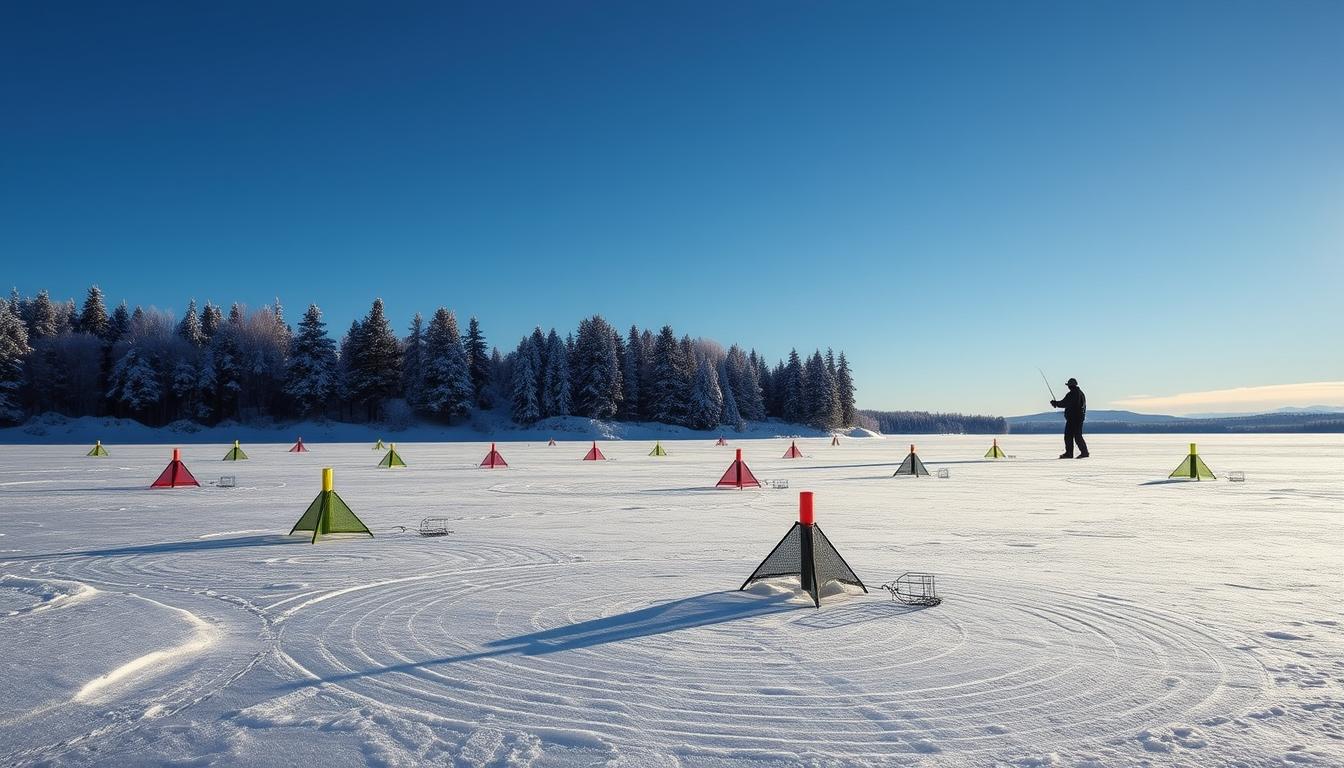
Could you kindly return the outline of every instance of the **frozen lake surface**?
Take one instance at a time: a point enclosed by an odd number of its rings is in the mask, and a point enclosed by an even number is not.
[[[203,488],[148,491],[173,446],[109,446],[110,458],[84,458],[88,446],[0,447],[0,764],[43,765],[835,766],[1344,766],[1344,445],[1338,435],[1195,436],[1217,482],[1166,482],[1187,451],[1185,436],[1094,436],[1088,461],[1057,461],[1058,437],[1002,437],[1009,460],[983,461],[990,437],[922,436],[914,439],[929,470],[948,469],[950,477],[891,478],[911,439],[800,439],[804,459],[781,459],[789,440],[663,441],[669,457],[650,458],[648,442],[602,442],[608,462],[581,462],[589,443],[501,443],[508,470],[477,470],[488,443],[399,444],[408,469],[383,470],[369,445],[309,443],[310,453],[288,454],[288,445],[243,444],[250,461],[221,463],[228,444],[183,446],[182,457]],[[870,591],[829,595],[818,610],[781,584],[735,591],[796,519],[798,490],[815,491],[818,522]],[[319,540],[284,536],[320,489],[320,467],[335,467],[335,488],[377,537]],[[893,603],[877,585],[909,570],[935,572],[944,604],[919,610]],[[788,480],[789,490],[712,491],[739,446],[758,478]],[[451,536],[423,539],[414,529],[424,516],[451,517]],[[237,488],[212,487],[223,474],[237,475]],[[1222,479],[1232,469],[1247,474],[1244,484]]]

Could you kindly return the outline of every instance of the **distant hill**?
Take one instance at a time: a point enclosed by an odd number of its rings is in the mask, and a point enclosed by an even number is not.
[[[1285,407],[1266,412],[1231,412],[1190,414],[1184,418],[1199,419],[1236,418],[1254,416],[1280,414],[1344,414],[1344,407],[1319,405],[1302,407]]]
[[[1181,417],[1112,410],[1088,411],[1086,425],[1087,431],[1098,433],[1280,433],[1322,432],[1333,433],[1344,432],[1344,412],[1319,412],[1312,410],[1285,409],[1272,413],[1215,417]],[[1020,434],[1049,433],[1061,430],[1063,422],[1062,411],[1057,411],[1010,417],[1006,420],[1008,431]]]
[[[1087,423],[1106,422],[1117,422],[1135,424],[1169,423],[1175,421],[1179,421],[1181,417],[1153,414],[1143,414],[1122,410],[1088,410],[1087,417]],[[1048,423],[1052,426],[1063,422],[1063,410],[1054,410],[1049,412],[1044,412],[1022,416],[1008,417],[1007,421],[1010,427],[1022,424]]]

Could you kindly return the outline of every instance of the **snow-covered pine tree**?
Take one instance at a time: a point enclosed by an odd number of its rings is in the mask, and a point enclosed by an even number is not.
[[[511,374],[503,356],[498,347],[494,346],[491,350],[490,363],[490,375],[485,394],[482,399],[482,407],[494,407],[499,404],[509,402],[510,398]]]
[[[537,365],[535,371],[537,379],[536,388],[540,410],[542,419],[553,415],[546,411],[544,399],[544,378],[547,362],[548,345],[546,337],[539,325],[535,326],[530,338],[533,347],[536,351],[538,356]]]
[[[136,346],[132,344],[116,362],[112,375],[112,388],[108,393],[110,398],[124,407],[130,413],[137,416],[144,416],[158,405],[163,395],[152,361]]]
[[[483,408],[491,408],[494,400],[490,397],[491,369],[491,355],[477,318],[473,316],[469,320],[469,325],[464,344],[467,357],[469,373],[477,405]]]
[[[422,314],[417,311],[413,317],[408,335],[404,340],[403,365],[403,390],[405,398],[411,407],[418,409],[423,407],[422,397],[424,382],[425,337]]]
[[[837,425],[839,418],[839,411],[835,383],[820,352],[816,351],[806,364],[804,376],[805,423],[819,429],[830,429]]]
[[[572,397],[568,359],[566,348],[555,329],[551,329],[547,337],[546,367],[543,377],[542,403],[544,412],[550,416],[569,416],[572,409]]]
[[[211,339],[209,348],[212,361],[215,386],[213,411],[219,418],[236,417],[239,413],[239,408],[245,375],[243,353],[241,346],[241,324],[226,323],[219,326]]]
[[[94,335],[101,339],[106,337],[108,329],[109,318],[107,313],[103,295],[99,286],[93,285],[88,290],[77,325],[80,331]]]
[[[612,374],[614,378],[612,387],[616,405],[615,417],[619,419],[632,420],[625,406],[625,392],[624,371],[626,355],[625,341],[620,332],[613,328],[611,333],[613,360],[614,364]]]
[[[202,330],[195,300],[191,299],[187,310],[177,328],[177,335],[183,339],[195,349],[199,349],[204,345],[206,338]]]
[[[688,335],[683,335],[680,343],[680,359],[682,366],[680,371],[683,390],[686,394],[687,415],[681,424],[689,426],[690,420],[691,394],[698,365],[697,364],[698,354],[694,344]]]
[[[56,335],[60,324],[56,306],[51,300],[47,290],[42,290],[30,304],[28,312],[28,325],[27,330],[30,343]]]
[[[740,433],[745,427],[745,422],[740,412],[732,386],[727,376],[721,374],[720,379],[723,398],[723,410],[719,420],[721,424],[728,425]]]
[[[850,369],[846,359],[843,349],[839,354],[836,379],[838,401],[840,410],[841,426],[846,427],[854,426],[856,422],[855,399],[855,387]]]
[[[575,382],[574,407],[576,413],[590,418],[609,419],[616,414],[621,394],[620,385],[620,362],[617,358],[612,328],[599,314],[581,321],[571,360],[571,374]]]
[[[129,332],[130,316],[127,303],[123,300],[113,311],[109,317],[109,323],[105,340],[110,344],[122,339]]]
[[[625,420],[636,421],[644,417],[641,401],[641,386],[644,362],[642,341],[637,326],[631,325],[623,349],[622,372],[623,399],[619,416]]]
[[[682,424],[686,421],[689,408],[690,393],[683,376],[685,366],[682,356],[682,348],[670,325],[665,325],[660,331],[655,341],[653,357],[650,367],[652,371],[649,399],[651,420],[671,424]]]
[[[351,320],[351,325],[338,343],[337,396],[342,408],[342,413],[353,413],[356,407],[352,382],[355,377],[353,366],[360,355],[360,346],[362,342],[362,329],[359,319]]]
[[[512,417],[515,422],[522,424],[532,424],[541,418],[541,411],[536,384],[536,369],[540,364],[540,356],[533,345],[531,338],[524,336],[520,342],[512,360]]]
[[[735,343],[729,350],[725,359],[724,370],[726,385],[731,387],[735,397],[737,407],[743,419],[763,420],[766,416],[760,383],[757,376],[755,362]]]
[[[396,396],[400,392],[402,355],[399,340],[387,320],[381,298],[376,298],[369,312],[360,325],[358,344],[353,347],[354,356],[349,365],[350,379],[349,383],[351,395],[355,402],[363,406],[367,419],[372,420],[377,418],[385,400]]]
[[[652,331],[645,329],[640,335],[641,358],[640,363],[639,394],[640,405],[639,410],[639,415],[642,420],[652,420],[651,396],[654,390],[653,381],[654,372],[653,363],[655,344],[656,338]]]
[[[223,323],[222,311],[219,306],[212,305],[208,299],[201,311],[200,324],[202,333],[207,342],[212,339],[218,329]]]
[[[28,343],[27,329],[22,321],[12,308],[10,302],[0,301],[0,423],[17,423],[24,417],[20,396],[20,390],[24,377],[25,358],[31,350]]]
[[[808,419],[807,404],[805,398],[804,375],[803,365],[796,349],[792,349],[790,353],[788,363],[783,369],[782,383],[780,387],[781,407],[781,415],[787,421],[793,423],[806,423]]]
[[[694,429],[707,430],[719,425],[723,410],[723,397],[714,363],[702,357],[698,360],[691,390],[690,406],[688,414],[688,425]]]
[[[314,304],[310,304],[291,342],[284,393],[294,402],[296,411],[303,418],[322,413],[338,392],[338,362],[335,342],[328,336],[320,309]]]
[[[454,315],[450,310],[440,307],[435,312],[429,324],[425,340],[424,377],[423,401],[426,410],[433,415],[449,420],[466,415],[475,401],[465,352]]]

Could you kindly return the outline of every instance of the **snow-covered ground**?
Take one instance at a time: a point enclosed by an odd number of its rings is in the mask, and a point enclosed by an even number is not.
[[[111,458],[84,458],[85,447],[0,445],[0,763],[80,765],[831,766],[1219,766],[1344,765],[1344,448],[1338,436],[1209,436],[1196,439],[1214,472],[1245,471],[1245,483],[1165,481],[1187,450],[1184,436],[1095,436],[1088,461],[1056,461],[1057,437],[1002,437],[1009,461],[984,461],[989,437],[918,437],[919,452],[931,470],[949,469],[950,478],[890,478],[910,439],[800,440],[807,459],[782,460],[788,440],[664,441],[670,456],[651,459],[647,442],[605,442],[608,463],[581,463],[588,443],[501,443],[509,470],[477,470],[484,442],[400,444],[407,470],[381,470],[369,444],[328,444],[306,434],[312,452],[291,455],[286,444],[243,444],[250,461],[222,463],[228,443],[184,445],[183,457],[203,488],[148,491],[173,446],[107,444]],[[777,587],[735,590],[794,521],[799,489],[816,491],[818,522],[871,591],[825,597],[820,610]],[[318,491],[322,466],[335,467],[336,488],[377,537],[308,541],[284,536]],[[893,603],[876,586],[908,569],[936,572],[944,604],[916,610]],[[711,491],[739,446],[759,477],[789,480],[789,490]],[[452,536],[423,539],[413,531],[426,515],[452,518]],[[235,489],[210,486],[223,473],[238,476]]]

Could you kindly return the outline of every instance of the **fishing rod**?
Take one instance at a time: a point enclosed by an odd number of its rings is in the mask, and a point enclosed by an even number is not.
[[[1047,384],[1047,388],[1050,392],[1052,400],[1058,400],[1053,390],[1048,381],[1048,379],[1041,368],[1037,367],[1043,380],[1043,382]]]

